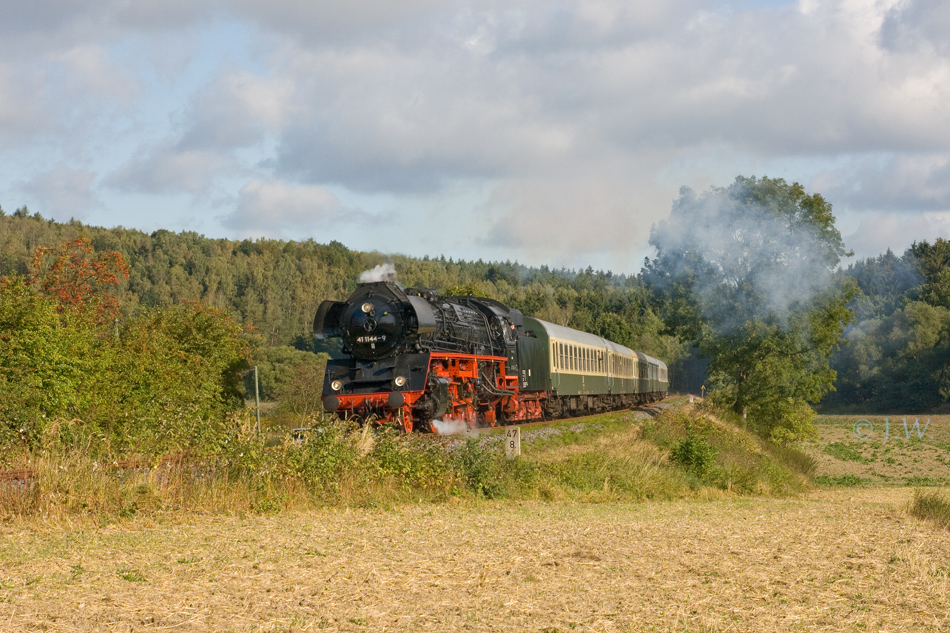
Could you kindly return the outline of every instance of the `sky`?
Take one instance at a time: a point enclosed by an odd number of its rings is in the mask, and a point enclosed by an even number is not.
[[[349,0],[340,3],[321,0],[0,0],[0,204],[8,214],[23,205],[47,218],[103,226],[194,231],[212,237],[336,240],[355,250],[602,269],[635,275],[648,255],[651,226],[667,218],[682,186],[698,191],[730,185],[737,175],[784,178],[830,200],[846,245],[862,258],[904,249],[913,242],[950,236],[950,4],[944,0],[641,0]]]

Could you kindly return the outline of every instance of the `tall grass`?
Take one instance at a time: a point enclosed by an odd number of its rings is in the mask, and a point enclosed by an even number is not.
[[[491,497],[500,494],[500,456],[472,440],[449,452],[432,437],[405,436],[392,432],[374,433],[327,420],[313,420],[319,424],[299,444],[288,438],[276,445],[249,432],[236,435],[223,454],[135,465],[97,462],[81,451],[49,450],[33,455],[22,463],[32,472],[29,480],[0,482],[0,517],[56,517],[86,515],[107,518],[127,518],[141,512],[194,511],[221,513],[273,512],[285,509],[332,505],[387,504],[418,500],[437,501],[453,496]]]
[[[928,491],[916,490],[910,508],[910,514],[919,518],[931,521],[939,526],[943,528],[950,529],[950,495],[944,492],[938,491]]]
[[[807,486],[807,470],[814,467],[807,455],[795,449],[783,447],[763,440],[730,422],[724,422],[710,412],[697,408],[684,407],[666,411],[643,426],[644,437],[670,453],[671,460],[686,471],[693,488],[709,487],[742,494],[763,494],[788,495],[803,491]]]
[[[637,421],[631,413],[610,414],[583,424],[570,421],[549,428],[523,443],[523,454],[518,460],[506,461],[497,438],[485,435],[461,440],[356,428],[339,421],[315,419],[301,442],[292,441],[288,434],[260,437],[249,423],[240,427],[217,454],[160,462],[104,463],[87,456],[98,453],[51,445],[22,463],[34,473],[29,482],[0,481],[0,517],[60,517],[85,515],[104,520],[118,520],[144,513],[191,511],[232,514],[266,513],[323,506],[382,506],[410,502],[441,502],[454,497],[599,502],[681,498],[700,494],[791,494],[802,490],[813,463],[796,450],[763,443],[752,435],[686,406],[666,411],[653,420]]]

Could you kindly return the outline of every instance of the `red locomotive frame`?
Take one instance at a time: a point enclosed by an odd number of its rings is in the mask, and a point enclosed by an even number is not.
[[[487,356],[440,352],[432,352],[427,370],[426,385],[431,375],[448,381],[448,394],[451,401],[442,417],[461,420],[470,428],[483,425],[494,426],[500,422],[522,421],[542,418],[544,392],[521,392],[518,375],[506,375],[507,357]],[[345,417],[351,414],[363,416],[375,415],[379,424],[394,422],[407,433],[414,431],[413,408],[425,394],[425,390],[411,391],[406,390],[344,395],[335,395],[339,403],[336,413]],[[484,377],[486,370],[493,382],[492,387],[495,393],[487,395],[479,394],[478,384]],[[394,400],[393,394],[400,394]]]

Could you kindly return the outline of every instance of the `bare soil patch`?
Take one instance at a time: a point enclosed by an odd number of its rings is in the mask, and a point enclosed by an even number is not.
[[[950,533],[909,517],[905,509],[912,490],[892,487],[818,491],[796,500],[750,499],[614,504],[525,503],[493,502],[403,506],[393,509],[338,509],[272,516],[222,517],[185,515],[145,518],[109,525],[15,523],[0,527],[0,631],[545,631],[754,631],[777,630],[950,631]]]

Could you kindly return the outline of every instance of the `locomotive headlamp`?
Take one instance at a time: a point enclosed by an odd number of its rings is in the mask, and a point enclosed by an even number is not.
[[[397,376],[394,381],[395,385],[398,387],[402,387],[406,382],[406,378],[403,376]]]
[[[334,380],[331,384],[331,388],[335,391],[339,391],[342,387],[342,382],[338,380]]]
[[[370,312],[374,310],[374,306],[372,302],[367,302],[362,304],[361,308],[362,312],[369,314]]]

